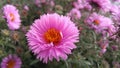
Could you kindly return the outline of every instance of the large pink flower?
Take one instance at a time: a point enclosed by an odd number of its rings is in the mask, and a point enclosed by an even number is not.
[[[18,12],[18,11],[15,6],[7,4],[7,6],[6,4],[3,8],[4,17],[7,21],[7,24],[9,28],[9,29],[13,30],[21,28],[20,27],[21,22],[19,13]]]
[[[79,32],[77,28],[73,22],[71,21],[69,17],[63,16],[61,14],[61,16],[55,13],[53,14],[47,14],[40,17],[40,19],[35,20],[35,21],[31,27],[27,34],[26,34],[29,45],[30,50],[32,50],[32,52],[36,55],[37,55],[38,60],[39,59],[44,61],[43,62],[47,63],[49,59],[51,61],[52,61],[54,57],[57,61],[59,61],[61,57],[64,61],[65,60],[67,59],[67,55],[70,54],[71,54],[71,50],[75,48],[76,48],[75,44],[73,43],[78,42],[79,37],[77,36],[79,36]]]

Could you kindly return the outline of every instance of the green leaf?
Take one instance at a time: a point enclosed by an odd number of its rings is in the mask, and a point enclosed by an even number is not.
[[[33,65],[37,63],[38,61],[39,63],[39,60],[35,60],[31,62],[30,65]]]

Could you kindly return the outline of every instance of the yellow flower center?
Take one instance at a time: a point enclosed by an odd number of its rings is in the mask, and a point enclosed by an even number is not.
[[[100,21],[99,20],[95,20],[92,22],[96,25],[99,25],[100,23]]]
[[[15,64],[15,61],[13,60],[9,60],[7,63],[7,68],[14,68]]]
[[[51,43],[55,44],[55,45],[59,43],[62,37],[61,36],[60,32],[57,30],[53,28],[50,29],[46,31],[48,32],[45,32],[44,37],[44,38],[47,43]]]
[[[10,20],[13,21],[15,20],[15,17],[13,13],[10,13]]]

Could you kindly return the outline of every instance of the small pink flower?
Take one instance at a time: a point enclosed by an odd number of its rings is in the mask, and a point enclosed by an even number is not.
[[[22,61],[21,60],[17,55],[13,55],[11,54],[6,57],[4,58],[3,59],[1,63],[1,67],[0,68],[21,68]]]
[[[29,11],[29,7],[26,5],[25,4],[24,9],[27,11]]]
[[[78,0],[75,2],[73,2],[73,6],[77,9],[82,9],[89,4],[84,0]]]
[[[80,19],[81,18],[81,14],[80,10],[79,10],[75,8],[73,8],[67,15],[71,17],[73,19]]]
[[[55,6],[55,4],[54,0],[51,0],[50,2],[50,6],[53,7]]]
[[[101,49],[100,54],[104,54],[107,50],[105,49]]]
[[[20,16],[18,12],[18,11],[15,6],[7,4],[7,6],[6,4],[3,8],[4,17],[7,21],[7,24],[10,30],[11,29],[12,30],[19,29],[21,24]]]
[[[34,0],[35,5],[39,7],[41,7],[41,3],[46,3],[46,0]]]
[[[44,63],[47,63],[49,59],[51,62],[52,60],[55,59],[58,61],[61,59],[65,60],[67,59],[67,55],[70,54],[71,54],[71,50],[72,50],[76,47],[74,43],[77,42],[78,42],[79,36],[78,38],[79,34],[79,31],[75,25],[70,19],[69,17],[56,14],[57,13],[52,14],[46,14],[41,16],[40,19],[35,20],[35,21],[31,27],[30,28],[30,29],[27,34],[26,34],[29,45],[30,50],[32,50],[32,52],[36,55],[38,56],[36,57],[42,61],[42,59]]]

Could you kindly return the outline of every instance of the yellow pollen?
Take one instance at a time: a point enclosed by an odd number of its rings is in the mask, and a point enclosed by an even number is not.
[[[61,39],[61,35],[59,31],[53,28],[50,29],[46,31],[48,32],[45,32],[44,37],[44,38],[47,43],[51,43],[55,44],[55,45],[59,43]]]
[[[7,63],[7,68],[14,68],[15,64],[15,61],[13,60],[9,60]]]
[[[13,21],[15,20],[15,17],[13,13],[10,13],[10,20]]]
[[[100,21],[99,20],[95,20],[92,22],[96,25],[99,25],[100,23]]]

